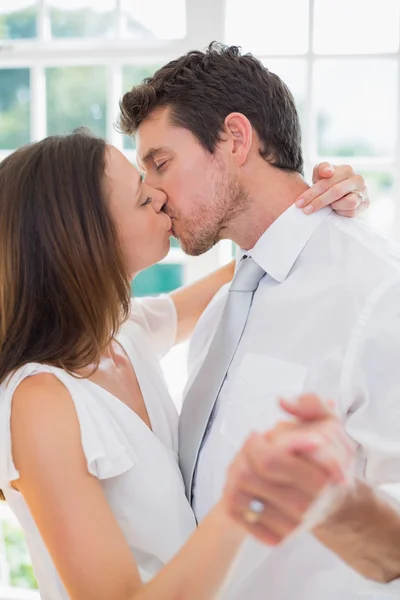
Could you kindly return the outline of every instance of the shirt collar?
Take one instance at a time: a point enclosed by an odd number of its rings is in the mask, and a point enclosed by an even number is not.
[[[305,215],[296,205],[291,205],[282,215],[275,220],[259,239],[253,249],[246,251],[238,248],[236,255],[238,265],[243,255],[248,255],[275,280],[281,283],[286,279],[297,259],[317,229],[332,211],[331,207],[326,207],[310,215]]]

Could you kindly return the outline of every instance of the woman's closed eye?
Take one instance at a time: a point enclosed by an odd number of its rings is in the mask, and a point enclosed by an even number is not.
[[[152,198],[151,197],[147,197],[145,201],[143,202],[141,206],[145,206],[149,205],[152,201]]]

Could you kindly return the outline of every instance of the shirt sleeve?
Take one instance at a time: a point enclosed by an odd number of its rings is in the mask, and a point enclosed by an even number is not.
[[[157,297],[146,297],[138,299],[133,299],[131,303],[131,309],[130,320],[138,323],[145,328],[152,340],[154,347],[156,353],[160,359],[166,355],[175,343],[177,332],[177,315],[175,305],[172,299],[169,295],[165,294]]]
[[[359,446],[359,471],[370,484],[390,496],[388,502],[393,500],[398,504],[400,512],[400,277],[381,285],[370,298],[361,315],[350,342],[343,370],[341,407],[344,412],[347,432]],[[360,597],[387,598],[400,598],[400,579],[387,584],[379,584],[360,577],[357,586]]]
[[[357,574],[356,586],[358,594],[357,597],[364,598],[367,600],[400,600],[400,579],[393,580],[392,582],[385,584],[378,583],[367,579]]]
[[[395,279],[378,288],[369,300],[360,317],[349,344],[342,375],[342,409],[345,416],[347,432],[361,446],[364,463],[364,477],[373,485],[386,487],[386,492],[400,499],[400,278]]]

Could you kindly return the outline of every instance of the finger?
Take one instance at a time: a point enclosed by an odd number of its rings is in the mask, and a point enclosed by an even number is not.
[[[323,461],[325,453],[329,453],[336,462],[340,465],[345,476],[353,461],[355,456],[356,446],[346,433],[344,429],[338,424],[327,428],[323,435],[325,442],[314,449],[305,449],[301,454],[310,456],[314,460]]]
[[[285,448],[276,444],[271,444],[260,436],[247,445],[245,457],[247,461],[247,469],[243,470],[242,489],[255,495],[264,486],[268,487],[269,484],[279,484],[292,486],[312,496],[319,492],[331,479],[325,469],[316,464],[295,455]]]
[[[368,209],[370,205],[370,201],[367,194],[367,190],[364,191],[366,192],[362,192],[362,198],[356,193],[352,193],[347,195],[343,200],[339,200],[335,202],[331,205],[332,209],[336,211],[340,215],[347,217],[353,217],[363,213]],[[357,205],[355,209],[350,207]]]
[[[308,443],[311,452],[318,449],[321,444],[328,443],[340,449],[345,449],[347,454],[349,450],[353,451],[354,443],[347,434],[338,416],[335,415],[333,402],[329,401],[325,406],[329,418],[323,418],[313,421],[304,421],[295,423],[294,427],[283,430],[277,438],[278,442],[292,439],[296,436],[301,437],[309,437],[314,443]]]
[[[348,467],[348,455],[346,446],[342,444],[336,439],[329,440],[325,436],[315,433],[299,432],[296,434],[292,434],[286,442],[281,439],[281,442],[288,451],[298,455],[306,455],[315,464],[325,471],[330,480],[337,482],[343,482],[346,478],[346,471]],[[309,438],[315,439],[315,447],[310,449]]]
[[[260,523],[248,523],[238,511],[233,511],[228,504],[228,512],[231,517],[251,535],[260,541],[267,545],[272,546],[276,546],[280,544],[282,540],[281,537],[269,530],[264,524]]]
[[[237,498],[244,494],[250,498],[257,498],[264,502],[273,506],[291,519],[301,519],[315,499],[331,480],[327,477],[322,477],[323,484],[312,492],[306,492],[288,483],[278,483],[271,481],[264,477],[260,477],[252,472],[251,476],[227,481],[225,494],[233,502],[238,502]]]
[[[364,200],[362,204],[360,205],[358,209],[358,213],[361,213],[368,209],[370,205],[370,200],[368,194],[368,190],[365,191],[363,195],[364,196]]]
[[[252,467],[242,461],[241,468],[230,468],[225,489],[225,497],[232,506],[237,502],[238,495],[245,494],[251,498],[257,498],[271,505],[291,520],[301,520],[315,500],[332,479],[317,466],[306,459],[301,459],[307,467],[312,467],[313,475],[317,474],[318,479],[313,486],[302,480],[301,485],[306,491],[293,485],[291,481],[283,483],[271,481],[264,473],[260,477]],[[279,471],[281,480],[285,480],[285,468],[280,466]],[[293,480],[293,473],[290,473],[288,479]],[[309,479],[306,474],[303,479]],[[298,462],[297,458],[294,462]]]
[[[275,535],[267,528],[263,524],[259,523],[253,524],[246,524],[245,528],[249,534],[259,541],[266,545],[274,547],[279,545],[283,540],[279,536]],[[237,522],[243,526],[243,522],[241,518],[236,518]]]
[[[306,409],[306,413],[290,410],[291,414],[295,414],[301,421],[285,423],[277,429],[267,433],[267,439],[287,449],[291,453],[304,455],[309,457],[316,462],[334,478],[338,481],[343,481],[354,457],[355,445],[345,431],[339,419],[335,416],[333,401],[321,404],[318,398],[312,395],[307,395],[295,400],[301,408]],[[310,410],[316,407],[319,412],[312,412],[313,420],[305,420],[311,416]],[[284,408],[285,401],[281,403]]]
[[[329,433],[316,431],[307,425],[299,423],[291,423],[289,428],[276,430],[264,434],[266,439],[293,454],[308,458],[312,464],[320,466],[326,473],[329,478],[338,482],[344,480],[346,471],[350,464],[352,457],[352,448],[343,437],[338,433],[329,437]]]
[[[281,436],[277,443],[284,446],[291,452],[309,457],[314,463],[318,464],[332,476],[334,475],[339,482],[345,480],[355,454],[355,445],[346,433],[339,421],[332,419],[315,426],[309,426],[310,432],[305,429],[290,433],[285,436]],[[315,440],[315,448],[309,446],[309,439],[310,436]]]
[[[288,413],[305,422],[315,421],[328,418],[334,416],[335,413],[329,405],[313,394],[304,394],[304,395],[290,399],[281,398],[279,401],[281,407]]]
[[[298,208],[303,208],[307,206],[316,198],[325,192],[332,185],[331,180],[322,179],[316,183],[311,187],[307,190],[304,191],[298,199],[296,199],[295,203]]]
[[[364,196],[359,193],[352,192],[348,194],[343,198],[332,203],[332,207],[336,212],[336,210],[347,211],[356,211],[364,202]]]
[[[279,538],[280,541],[286,537],[301,524],[302,515],[298,518],[294,518],[282,513],[279,509],[267,502],[267,500],[261,499],[264,505],[263,511],[259,516],[257,524],[262,526],[275,537]],[[247,494],[239,494],[232,512],[242,519],[242,523],[246,528],[250,528],[256,523],[249,523],[246,519],[246,514],[250,504],[255,497]]]
[[[341,216],[348,218],[354,218],[358,216],[360,209],[356,209],[358,210],[346,211],[336,211],[336,215],[337,213],[340,217]]]
[[[323,178],[327,178],[331,177],[334,173],[335,171],[334,167],[330,163],[325,161],[316,165],[313,170],[312,180],[314,184]]]
[[[298,424],[294,421],[283,421],[276,424],[274,428],[262,434],[266,440],[272,442],[279,436],[284,432],[297,428]]]
[[[301,197],[296,200],[296,204],[300,209],[306,207],[317,198],[336,185],[343,184],[344,187],[341,194],[332,201],[338,200],[345,195],[354,191],[358,191],[364,195],[366,199],[368,196],[364,178],[360,175],[355,175],[351,167],[344,165],[344,166],[335,166],[334,176],[319,180],[307,190],[302,193]]]
[[[242,490],[242,493],[251,498],[256,498],[272,507],[281,514],[291,520],[300,523],[306,513],[314,502],[317,496],[321,493],[325,486],[319,490],[318,494],[307,494],[300,490],[288,485],[274,484],[264,485],[254,491]]]
[[[332,209],[334,209],[338,215],[343,216],[347,218],[353,218],[358,216],[363,213],[369,208],[370,204],[370,202],[368,198],[363,202],[363,203],[359,205],[357,209],[351,210],[339,210],[336,207],[337,202],[332,204]]]
[[[303,206],[303,210],[307,215],[342,199],[353,192],[358,191],[361,193],[362,188],[364,187],[363,182],[363,178],[360,176],[355,176],[336,183],[332,186],[333,180],[324,180],[315,185],[325,184],[326,185],[331,186],[325,190],[318,196],[313,198],[309,204]]]

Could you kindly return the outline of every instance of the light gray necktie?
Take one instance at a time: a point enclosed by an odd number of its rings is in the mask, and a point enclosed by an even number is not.
[[[265,272],[251,257],[244,257],[239,265],[229,290],[227,299],[221,319],[205,359],[198,373],[186,395],[179,422],[179,446],[180,466],[184,479],[187,497],[191,502],[193,481],[199,452],[215,404],[245,327],[255,291]]]

